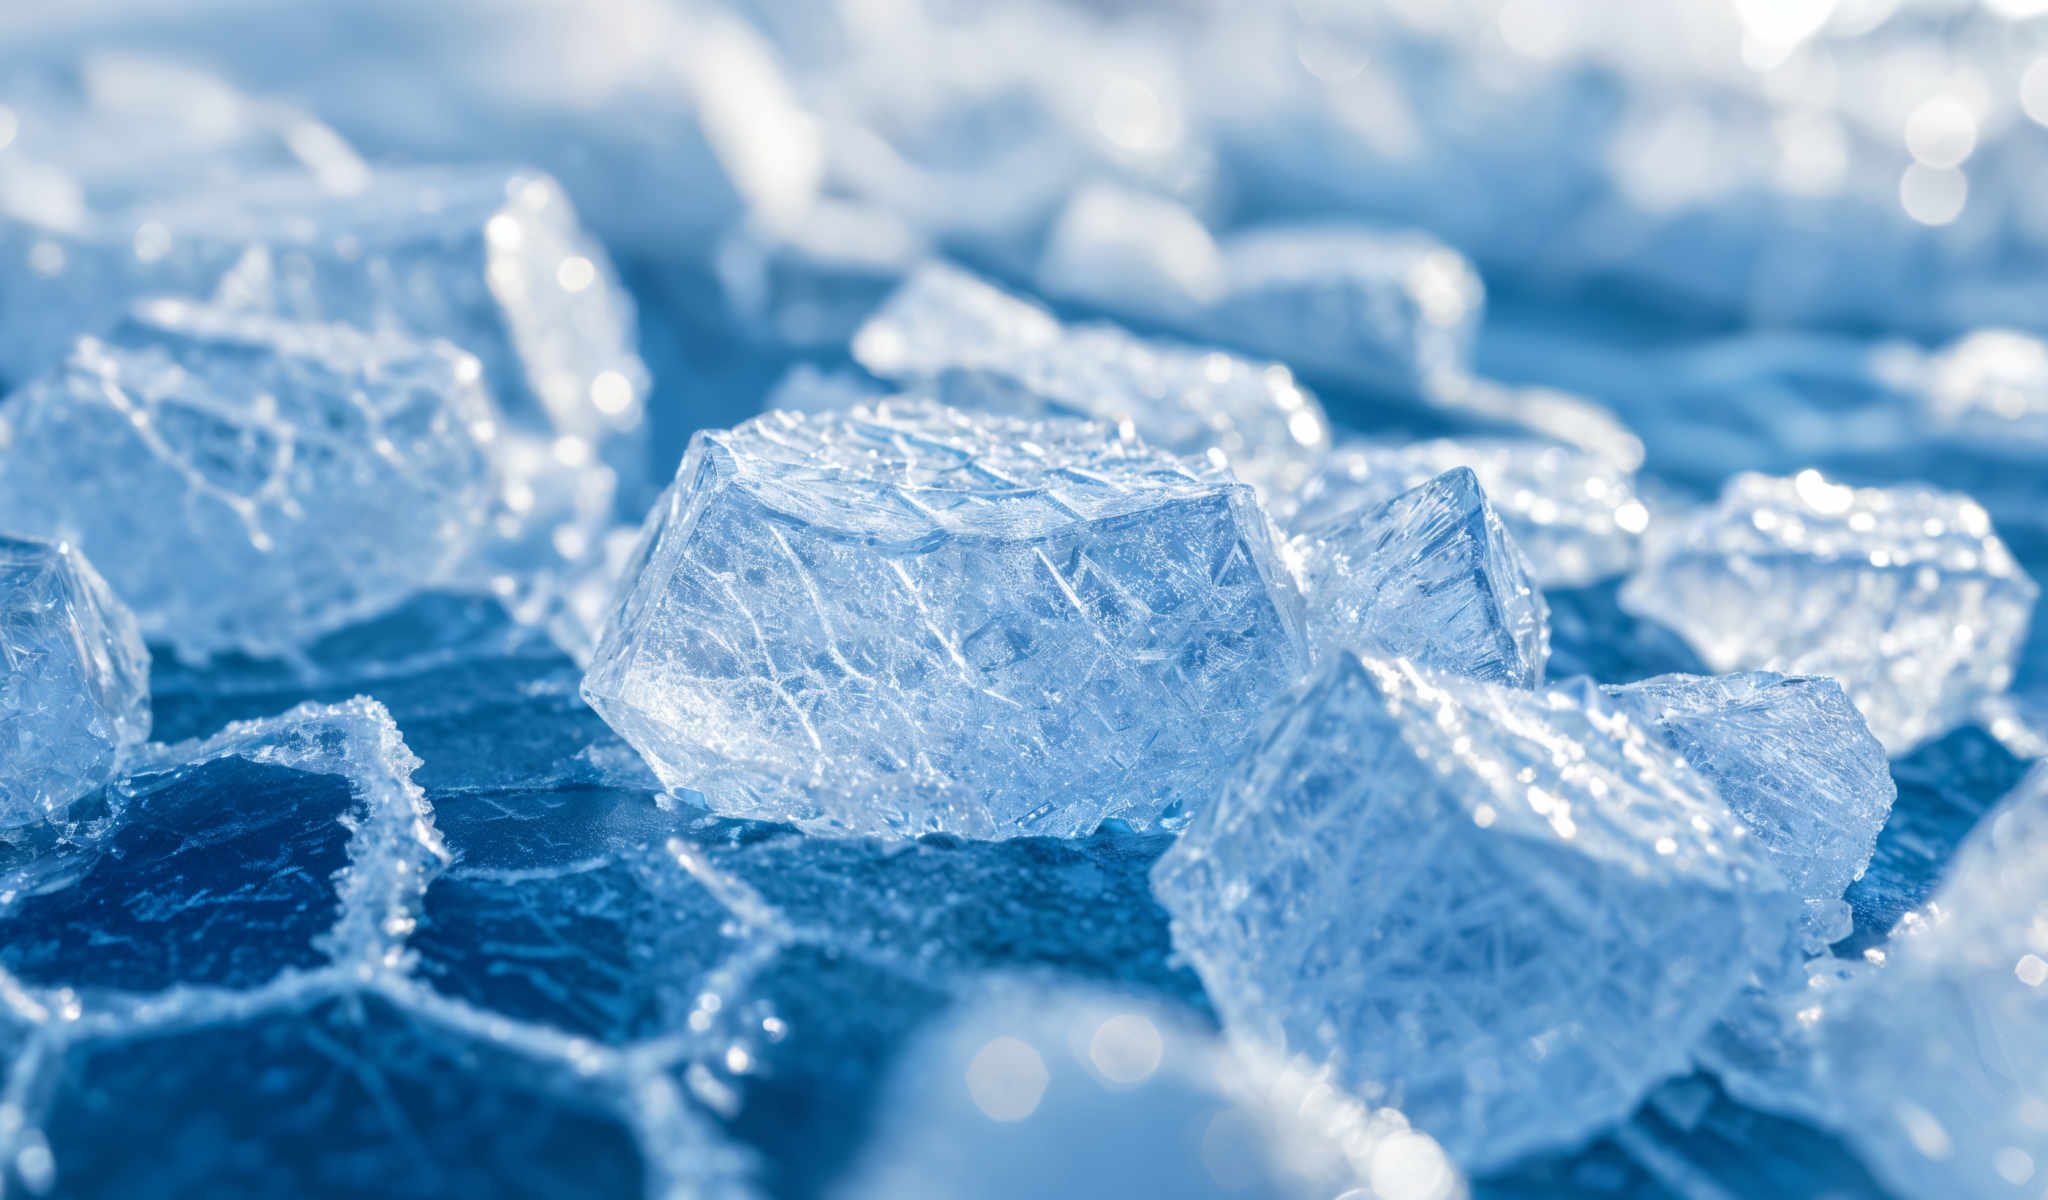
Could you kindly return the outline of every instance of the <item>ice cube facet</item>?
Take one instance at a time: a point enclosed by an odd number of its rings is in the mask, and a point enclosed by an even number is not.
[[[1084,833],[1109,816],[1149,826],[1205,799],[1264,704],[1301,670],[1305,657],[1299,602],[1249,490],[1218,469],[1190,465],[1100,423],[975,417],[932,404],[887,404],[830,414],[771,413],[731,430],[700,434],[654,513],[583,689],[588,699],[673,789],[695,789],[717,810],[845,832]]]
[[[150,727],[148,657],[133,614],[118,601],[84,556],[70,545],[0,536],[0,729],[0,830],[57,817],[71,802],[109,782],[124,753],[146,740]]]
[[[1717,504],[1653,539],[1643,566],[1621,590],[1624,607],[1676,629],[1715,671],[1759,670],[1831,676],[1838,679],[1879,740],[1895,757],[1962,722],[1979,699],[2009,685],[2038,589],[1993,530],[1985,510],[1965,496],[1918,487],[1849,488],[1809,470],[1789,479],[1744,474],[1729,482]]]
[[[1792,677],[1756,672],[1714,677],[1667,675],[1604,690],[1614,704],[1666,739],[1688,764],[1714,782],[1721,796],[1771,858],[1794,892],[1809,903],[1811,927],[1824,943],[1842,935],[1838,923],[1848,915],[1842,893],[1864,872],[1897,793],[1886,755],[1836,681],[1823,677]]]
[[[135,609],[145,634],[195,658],[230,649],[279,654],[314,635],[377,612],[446,576],[477,541],[495,488],[491,451],[495,415],[478,382],[477,360],[450,347],[331,326],[304,325],[174,301],[147,302],[103,338],[82,338],[63,366],[0,404],[0,525],[72,541],[106,563],[114,587]]]
[[[1704,779],[1585,683],[1530,693],[1342,652],[1275,708],[1242,765],[1154,870],[1154,891],[1173,916],[1175,945],[1192,961],[1233,1034],[1328,1064],[1339,1087],[1400,1108],[1469,1171],[1499,1166],[1537,1148],[1569,1145],[1628,1112],[1659,1078],[1685,1070],[1687,1049],[1713,1024],[1759,961],[1776,961],[1799,914],[1775,870]]]
[[[1296,383],[1287,368],[1214,350],[1141,338],[1108,323],[1064,327],[1046,310],[947,265],[929,264],[916,271],[855,336],[853,354],[870,372],[901,383],[925,385],[951,406],[1024,416],[1071,416],[1130,421],[1148,442],[1186,456],[1221,449],[1240,478],[1269,494],[1283,493],[1305,480],[1329,444],[1329,423],[1316,399]]]
[[[1345,646],[1367,653],[1407,658],[1422,666],[1521,687],[1540,684],[1548,651],[1547,609],[1522,557],[1469,468],[1454,468],[1377,506],[1343,514],[1294,538],[1288,551],[1298,562],[1308,605],[1311,641],[1320,656]]]
[[[1457,466],[1470,467],[1528,563],[1533,580],[1542,587],[1577,587],[1627,572],[1636,562],[1639,538],[1649,523],[1649,510],[1635,494],[1631,475],[1600,456],[1532,438],[1432,439],[1399,446],[1357,442],[1339,445],[1300,489],[1270,501],[1268,507],[1283,528],[1302,529],[1387,500]]]

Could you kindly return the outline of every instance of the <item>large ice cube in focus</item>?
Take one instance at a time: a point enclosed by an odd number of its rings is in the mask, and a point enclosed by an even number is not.
[[[193,658],[231,649],[285,654],[306,639],[378,612],[447,577],[478,542],[496,486],[492,460],[495,419],[474,358],[449,346],[163,300],[144,303],[103,338],[82,338],[61,367],[0,403],[0,527],[71,541],[102,562],[116,590],[136,611],[144,633]]]
[[[72,801],[108,782],[126,751],[146,740],[149,732],[148,657],[133,615],[116,599],[83,555],[73,547],[0,535],[0,708],[0,830],[59,816]]]
[[[1714,677],[1667,675],[1604,690],[1616,706],[1664,737],[1689,765],[1714,781],[1723,799],[1772,859],[1794,892],[1808,902],[1808,930],[1824,944],[1848,934],[1849,911],[1841,896],[1866,868],[1897,793],[1885,752],[1836,681],[1823,677],[1793,677],[1757,672]]]
[[[1897,756],[1967,719],[1976,701],[2009,685],[2038,589],[1997,536],[1984,509],[1965,496],[1916,486],[1861,490],[1831,483],[1816,471],[1785,479],[1745,473],[1728,482],[1717,504],[1651,539],[1644,564],[1620,592],[1625,608],[1677,630],[1716,672],[1755,669],[1836,677],[1888,751]]]
[[[1242,765],[1154,869],[1155,893],[1172,914],[1175,945],[1193,962],[1228,1029],[1240,1037],[1328,1063],[1337,1084],[1364,1099],[1396,1105],[1469,1171],[1485,1171],[1540,1148],[1569,1146],[1627,1113],[1658,1079],[1687,1069],[1687,1051],[1724,1011],[1754,968],[1780,960],[1800,913],[1776,870],[1706,780],[1586,682],[1530,693],[1342,652],[1274,710]]]
[[[1270,500],[1267,508],[1284,529],[1303,529],[1379,504],[1454,467],[1470,467],[1528,563],[1532,579],[1541,586],[1577,587],[1628,571],[1636,562],[1640,536],[1649,524],[1650,511],[1636,495],[1631,473],[1603,457],[1582,450],[1526,438],[1431,439],[1397,446],[1355,441],[1341,443],[1298,490]]]
[[[1281,364],[1257,362],[1219,351],[1141,338],[1108,323],[1065,327],[1050,313],[1028,300],[1010,295],[955,267],[933,262],[919,268],[855,334],[854,358],[876,375],[903,384],[925,384],[948,405],[1033,417],[1047,415],[1130,420],[1150,443],[1186,456],[1221,449],[1240,478],[1271,495],[1288,490],[1305,480],[1329,445],[1329,425],[1320,405]]]
[[[1406,658],[1422,666],[1520,687],[1540,684],[1548,654],[1547,608],[1523,558],[1470,468],[1454,468],[1381,504],[1343,514],[1309,528],[1287,544],[1308,601],[1310,640],[1319,657],[1345,646],[1360,652]]]
[[[2038,766],[1963,844],[1917,931],[1892,939],[1885,967],[1847,996],[1837,997],[1822,1025],[1821,1094],[1835,1121],[1876,1172],[1902,1195],[2032,1197],[2041,1191],[2040,1165],[2048,1162],[2048,920],[2048,774]]]
[[[1146,1196],[1327,1200],[1339,1194],[1359,1200],[1451,1200],[1467,1193],[1456,1169],[1436,1144],[1392,1110],[1368,1108],[1319,1083],[1312,1073],[1234,1052],[1183,1014],[1149,1000],[1089,989],[1053,989],[1005,979],[984,989],[915,1041],[895,1066],[868,1149],[834,1195],[841,1200],[878,1200],[916,1195],[1109,1200]]]
[[[446,339],[477,357],[487,386],[513,428],[582,441],[630,478],[646,474],[640,430],[647,373],[634,352],[633,312],[602,249],[582,231],[563,191],[547,177],[505,167],[397,168],[377,171],[353,191],[336,192],[301,174],[255,175],[220,190],[158,198],[68,232],[18,221],[0,224],[0,256],[27,269],[10,268],[0,289],[0,375],[19,380],[54,363],[77,334],[105,330],[139,296],[166,292],[205,297],[287,318]]]
[[[1085,833],[1110,816],[1148,827],[1206,799],[1270,698],[1290,683],[1306,663],[1299,600],[1249,489],[1223,471],[1158,452],[1108,424],[973,416],[930,403],[888,404],[828,414],[770,413],[731,430],[697,434],[672,487],[656,507],[584,686],[585,696],[673,789],[695,789],[716,810],[837,831],[1000,835]]]

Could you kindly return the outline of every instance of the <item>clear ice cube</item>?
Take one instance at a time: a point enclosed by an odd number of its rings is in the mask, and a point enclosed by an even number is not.
[[[1799,911],[1771,863],[1702,777],[1585,682],[1532,693],[1342,653],[1275,708],[1242,765],[1154,869],[1154,891],[1172,914],[1175,945],[1193,962],[1226,1025],[1236,1036],[1329,1065],[1334,1083],[1367,1100],[1395,1104],[1468,1170],[1485,1171],[1542,1148],[1570,1146],[1627,1113],[1660,1078],[1687,1070],[1687,1050],[1711,1027],[1758,964],[1780,961]]]
[[[1513,686],[1533,687],[1542,681],[1548,650],[1547,608],[1522,556],[1471,470],[1460,466],[1376,505],[1345,512],[1298,535],[1287,545],[1307,598],[1311,643],[1320,656],[1345,647],[1368,653],[1406,658],[1429,669],[1463,674]]]
[[[128,753],[147,739],[150,730],[149,661],[134,615],[116,598],[82,553],[72,546],[0,535],[0,738],[0,830],[61,817],[71,803],[108,783]]]
[[[1966,496],[1919,487],[1849,488],[1809,470],[1789,479],[1746,474],[1729,481],[1716,504],[1653,537],[1643,565],[1621,590],[1623,606],[1681,633],[1713,671],[1757,670],[1834,676],[1880,740],[1896,757],[1968,719],[1974,703],[2010,684],[2038,589],[1994,531],[1985,510]]]
[[[973,416],[932,404],[886,405],[828,414],[771,413],[731,430],[698,434],[669,492],[651,514],[625,588],[584,684],[584,695],[673,789],[695,790],[717,811],[796,822],[810,829],[908,834],[939,830],[974,836],[1084,833],[1111,816],[1146,827],[1205,800],[1264,705],[1304,667],[1300,603],[1250,491],[1221,471],[1153,450],[1110,425]]]
[[[376,613],[448,576],[479,540],[497,486],[492,457],[497,422],[473,358],[448,346],[168,301],[146,302],[104,336],[82,338],[62,366],[0,403],[0,525],[72,541],[107,564],[114,588],[134,607],[145,635],[194,658],[232,649],[284,655],[308,638]]]

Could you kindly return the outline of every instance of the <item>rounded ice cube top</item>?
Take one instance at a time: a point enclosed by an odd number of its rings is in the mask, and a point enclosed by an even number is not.
[[[145,302],[104,338],[82,338],[64,365],[0,403],[0,528],[67,540],[92,554],[136,612],[145,633],[194,658],[229,649],[276,655],[357,618],[373,615],[442,578],[477,542],[494,494],[495,411],[481,386],[478,361],[452,347],[333,326],[305,325],[173,301]]]
[[[107,783],[126,750],[146,740],[150,729],[148,657],[136,622],[81,553],[70,545],[0,535],[0,718],[0,830],[60,816],[71,802]]]

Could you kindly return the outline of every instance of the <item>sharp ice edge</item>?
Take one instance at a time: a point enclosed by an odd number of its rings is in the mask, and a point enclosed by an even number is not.
[[[1533,581],[1541,587],[1578,587],[1628,572],[1637,560],[1640,536],[1649,523],[1650,511],[1636,495],[1632,473],[1595,454],[1534,439],[1522,438],[1431,439],[1400,445],[1353,440],[1340,442],[1314,474],[1293,492],[1270,499],[1268,509],[1281,527],[1296,532],[1327,523],[1341,515],[1378,505],[1455,467],[1470,467],[1528,563]]]
[[[1344,647],[1366,654],[1406,658],[1423,667],[1530,689],[1542,682],[1549,644],[1547,604],[1531,580],[1529,566],[1470,469],[1459,466],[1373,506],[1347,511],[1311,526],[1285,548],[1307,598],[1311,644],[1319,660]]]
[[[1178,454],[1192,456],[1220,450],[1240,477],[1267,495],[1281,493],[1300,483],[1328,448],[1331,428],[1319,403],[1278,363],[1254,361],[1218,350],[1142,338],[1110,324],[1063,326],[1049,311],[950,265],[934,262],[919,267],[858,330],[851,345],[855,360],[879,377],[926,390],[946,404],[1025,417],[1072,416],[1130,422],[1145,440]]]
[[[719,812],[793,821],[817,832],[1085,833],[1109,816],[1149,825],[1204,797],[1265,699],[1295,678],[1304,657],[1298,599],[1249,491],[1219,469],[1179,461],[1101,423],[974,416],[921,402],[818,415],[772,413],[731,430],[698,434],[670,492],[651,514],[624,593],[584,683],[584,696],[646,759],[670,789],[697,791]],[[1170,731],[1138,700],[1168,696],[1181,704]],[[1118,754],[1143,744],[1152,774],[1136,779]],[[1099,715],[1103,731],[1071,719]],[[1084,703],[1048,706],[1054,694]]]
[[[2038,590],[1991,527],[1985,510],[1963,495],[1908,485],[1884,489],[1845,487],[1809,470],[1789,479],[1745,474],[1730,480],[1716,505],[1652,537],[1643,564],[1620,591],[1625,609],[1673,628],[1717,671],[1762,670],[1834,676],[1895,758],[1967,720],[1976,702],[2009,686]]]
[[[1190,1013],[1123,992],[999,974],[981,978],[896,1059],[881,1108],[882,1125],[832,1195],[840,1200],[926,1193],[1036,1198],[1086,1172],[1090,1194],[1141,1192],[1188,1197],[1258,1194],[1422,1200],[1460,1200],[1468,1190],[1440,1148],[1393,1109],[1371,1109],[1332,1087],[1322,1071],[1234,1047],[1198,1026]],[[1205,1124],[1211,1140],[1243,1139],[1227,1149],[1206,1139],[1201,1156],[1173,1152]],[[1210,1174],[1230,1148],[1246,1156],[1233,1171]]]
[[[1398,1105],[1470,1171],[1499,1166],[1537,1148],[1570,1146],[1627,1113],[1656,1081],[1686,1069],[1688,1051],[1728,1007],[1752,972],[1782,963],[1801,912],[1776,870],[1706,781],[1583,680],[1534,693],[1421,671],[1403,662],[1363,661],[1343,652],[1273,711],[1245,763],[1154,868],[1154,892],[1172,915],[1175,947],[1192,961],[1232,1034],[1327,1062],[1341,1087]],[[1489,971],[1536,963],[1630,956],[1636,960],[1586,971],[1588,987],[1641,978],[1648,986],[1639,996],[1572,995],[1569,978],[1490,978]],[[1400,953],[1420,957],[1456,1018],[1432,1024],[1401,991]],[[1461,952],[1460,935],[1528,949],[1513,959],[1473,949],[1485,966],[1465,977],[1443,971]],[[1520,896],[1501,894],[1502,885],[1533,877],[1542,881]],[[1509,1050],[1535,1038],[1548,1048],[1539,1060]],[[1478,1064],[1512,1065],[1519,1078],[1493,1079]],[[1395,1005],[1415,1015],[1412,1025],[1374,1016]],[[1461,882],[1473,893],[1458,905],[1442,889]],[[1683,960],[1667,952],[1673,938],[1697,947]]]

